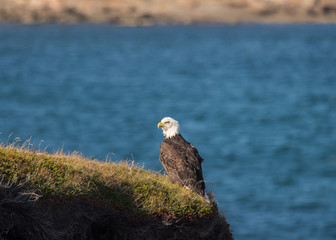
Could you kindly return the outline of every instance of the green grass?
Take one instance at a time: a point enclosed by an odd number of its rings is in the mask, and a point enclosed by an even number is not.
[[[167,216],[172,217],[195,218],[217,214],[217,206],[214,202],[208,203],[204,198],[185,188],[171,182],[167,176],[152,172],[136,166],[128,162],[113,163],[87,159],[78,154],[64,154],[60,152],[52,154],[42,153],[17,147],[0,145],[0,177],[7,181],[15,183],[24,183],[25,189],[32,190],[46,198],[51,197],[57,197],[69,199],[79,197],[109,204],[114,207],[138,215],[152,215],[162,217]]]

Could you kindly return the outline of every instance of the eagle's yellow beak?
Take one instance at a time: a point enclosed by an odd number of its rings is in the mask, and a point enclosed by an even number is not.
[[[166,125],[164,122],[159,122],[158,124],[158,128],[163,127]]]

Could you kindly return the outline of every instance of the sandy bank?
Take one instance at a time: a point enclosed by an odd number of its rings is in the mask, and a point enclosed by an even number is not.
[[[93,23],[109,23],[128,26],[137,25],[170,24],[227,23],[255,22],[266,23],[314,22],[336,22],[336,1],[332,0],[217,0],[210,0],[206,1],[196,0],[174,0],[170,1],[156,0],[140,0],[136,1],[126,0],[100,0],[96,1],[90,0],[84,0],[80,1],[72,0],[0,0],[0,22],[5,23],[78,23],[86,22]]]

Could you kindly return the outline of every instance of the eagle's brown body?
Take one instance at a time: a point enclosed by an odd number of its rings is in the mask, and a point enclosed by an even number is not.
[[[205,184],[204,183],[201,164],[203,160],[198,153],[197,149],[193,145],[188,142],[179,134],[169,138],[165,138],[161,144],[160,153],[160,160],[168,176],[172,181],[183,185],[189,188],[199,194],[204,195]]]

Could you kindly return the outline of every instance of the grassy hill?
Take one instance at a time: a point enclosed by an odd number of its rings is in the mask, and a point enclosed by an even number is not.
[[[160,225],[162,233],[166,232],[167,236],[183,225],[195,232],[188,235],[194,235],[202,239],[202,235],[209,236],[217,232],[225,232],[225,239],[231,239],[231,234],[224,218],[218,215],[216,202],[208,202],[204,198],[181,186],[171,183],[167,176],[163,175],[140,168],[129,162],[103,162],[85,158],[78,154],[64,154],[60,152],[52,154],[43,153],[15,147],[0,145],[0,176],[2,185],[0,189],[0,209],[9,210],[4,207],[5,199],[23,199],[19,205],[12,205],[11,212],[28,212],[26,218],[34,218],[30,221],[38,221],[34,226],[38,226],[35,232],[28,233],[35,237],[42,232],[50,238],[59,239],[62,234],[55,235],[55,232],[45,232],[47,228],[38,220],[46,217],[54,226],[59,225],[59,231],[69,234],[72,230],[68,226],[76,222],[85,227],[85,232],[80,226],[76,231],[82,232],[80,239],[98,238],[103,232],[110,231],[110,237],[119,236],[128,239],[126,235],[130,236],[133,228],[128,225],[136,226],[137,231],[144,225],[149,225],[156,229]],[[121,226],[116,230],[110,229],[112,225],[120,224],[122,218],[124,222],[131,222],[125,226]],[[10,232],[4,224],[0,224],[0,239],[3,232]],[[155,230],[148,230],[145,237],[156,235]],[[204,227],[205,235],[199,232],[199,223]],[[14,222],[19,228],[26,228],[25,224]],[[216,228],[207,228],[207,223],[214,225],[214,220]],[[12,230],[12,239],[17,238],[16,231]],[[66,220],[61,220],[63,215],[69,215]],[[0,218],[5,218],[5,210]],[[7,239],[11,239],[11,235],[7,235]],[[20,206],[24,209],[15,209]],[[107,223],[104,219],[110,219]],[[139,236],[138,232],[135,236]],[[183,239],[187,239],[184,235]]]

